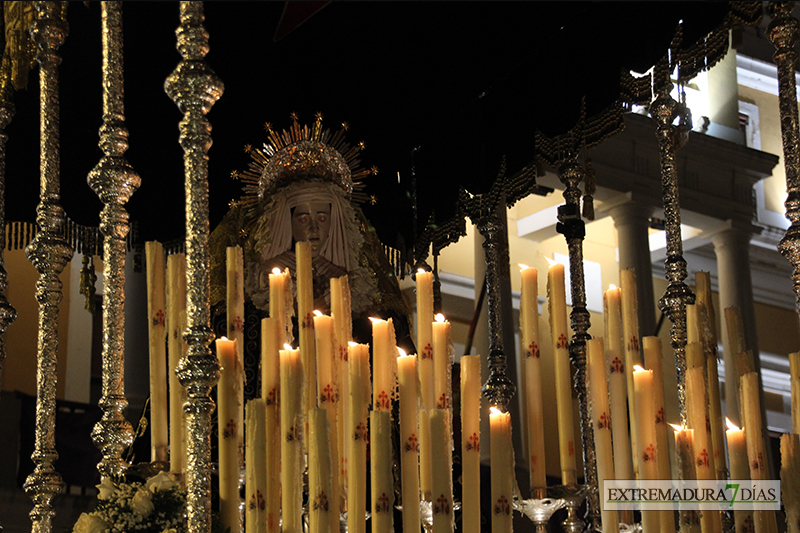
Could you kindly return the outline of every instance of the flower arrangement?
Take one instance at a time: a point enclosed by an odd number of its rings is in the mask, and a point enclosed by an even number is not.
[[[73,527],[73,533],[127,533],[131,532],[154,533],[186,533],[186,494],[177,481],[170,473],[162,471],[143,482],[115,483],[108,478],[104,478],[98,488],[98,504],[95,510],[82,513]]]

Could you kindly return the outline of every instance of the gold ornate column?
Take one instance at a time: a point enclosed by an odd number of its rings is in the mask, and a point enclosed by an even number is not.
[[[683,256],[678,181],[675,159],[675,153],[682,145],[688,132],[683,116],[680,127],[673,125],[675,118],[687,110],[669,95],[673,84],[667,83],[659,92],[658,97],[651,103],[650,114],[657,124],[656,134],[658,141],[660,156],[663,206],[666,224],[667,257],[665,261],[666,278],[670,283],[658,303],[660,308],[669,318],[671,322],[670,339],[675,355],[677,371],[678,393],[682,423],[686,423],[685,396],[685,376],[686,368],[685,349],[687,341],[686,304],[694,304],[695,296],[684,282],[687,276],[687,264]]]
[[[102,476],[118,477],[123,474],[127,465],[121,455],[133,442],[132,425],[124,418],[123,411],[127,405],[124,390],[125,272],[126,237],[129,231],[128,214],[123,207],[140,184],[140,178],[125,159],[124,154],[128,147],[128,133],[124,123],[122,33],[122,6],[120,1],[105,1],[101,3],[103,56],[102,78],[103,92],[103,124],[100,129],[99,145],[104,154],[99,163],[88,175],[88,183],[105,205],[101,213],[100,229],[104,236],[103,247],[104,275],[102,371],[102,397],[99,404],[103,412],[102,419],[95,425],[92,435],[95,445],[102,451],[103,457],[97,468]]]
[[[165,82],[165,89],[184,115],[180,125],[180,144],[184,151],[186,206],[186,233],[187,325],[184,337],[188,345],[187,355],[179,362],[178,375],[181,382],[187,389],[188,399],[184,406],[187,422],[187,488],[188,528],[190,533],[208,533],[211,527],[211,491],[210,446],[211,414],[215,406],[209,395],[211,389],[219,380],[219,364],[209,347],[213,334],[210,324],[209,236],[208,163],[207,152],[211,145],[210,126],[205,115],[224,92],[224,85],[203,60],[209,49],[208,35],[203,26],[203,2],[183,1],[180,5],[180,24],[176,34],[182,60]]]
[[[795,2],[770,2],[768,9],[772,19],[765,34],[776,48],[773,59],[777,66],[779,89],[779,109],[788,197],[785,202],[786,217],[792,223],[779,243],[778,248],[781,253],[794,266],[793,281],[794,290],[800,303],[800,145],[800,132],[799,128],[795,71],[798,56],[794,48],[798,35],[798,22],[791,14]]]
[[[14,105],[11,101],[10,72],[10,61],[5,57],[0,72],[0,211],[0,382],[2,382],[2,373],[3,365],[6,355],[6,349],[4,337],[7,328],[16,318],[17,314],[15,309],[10,304],[5,295],[7,287],[7,273],[4,267],[4,249],[6,244],[5,223],[5,186],[6,146],[8,136],[5,132],[15,113]]]
[[[51,532],[54,513],[52,498],[63,489],[63,481],[53,466],[58,456],[55,447],[55,431],[58,331],[58,306],[62,298],[62,283],[58,277],[72,257],[72,251],[62,234],[66,216],[60,204],[60,166],[58,76],[58,66],[61,60],[57,52],[69,32],[65,18],[66,5],[60,2],[35,2],[37,18],[31,30],[32,36],[39,49],[37,58],[40,68],[40,202],[37,208],[37,234],[26,250],[26,255],[40,275],[36,285],[36,296],[39,306],[37,392],[34,451],[32,455],[34,470],[25,483],[25,490],[33,499],[34,507],[30,514],[33,533]]]

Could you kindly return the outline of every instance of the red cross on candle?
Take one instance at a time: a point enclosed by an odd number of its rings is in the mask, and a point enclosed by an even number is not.
[[[325,388],[323,389],[323,393],[320,398],[320,402],[330,402],[334,401],[334,389],[331,384],[327,384]]]
[[[757,470],[761,470],[763,465],[763,458],[761,453],[759,452],[756,459],[752,462],[752,469]]]
[[[656,424],[661,424],[665,423],[665,412],[663,407],[660,407],[656,414],[655,420]]]
[[[265,397],[265,402],[267,406],[274,405],[272,404],[277,404],[276,397],[276,389],[272,388],[267,394]]]
[[[348,361],[348,351],[347,346],[341,345],[339,345],[339,356],[340,360],[344,361]]]
[[[379,395],[378,396],[378,407],[385,409],[391,408],[390,407],[390,403],[389,398],[386,392],[387,391],[381,391]]]
[[[444,409],[448,408],[447,401],[446,393],[442,393],[442,394],[439,398],[437,404],[437,408],[442,409]]]
[[[637,336],[633,335],[630,339],[627,347],[628,351],[638,351],[639,349],[639,342]]]
[[[752,515],[749,515],[744,518],[743,525],[743,532],[746,533],[754,533],[755,531],[753,519]]]
[[[427,343],[422,351],[421,356],[422,359],[432,359],[432,347],[430,343]]]
[[[367,431],[365,423],[358,423],[354,430],[353,436],[355,441],[362,440],[367,440]]]
[[[558,343],[557,341],[556,347],[557,349],[562,348],[567,348],[567,340],[566,336],[562,333],[558,338]]]
[[[647,448],[646,448],[644,452],[643,457],[644,462],[648,462],[655,461],[655,448],[653,444],[649,444]]]
[[[321,491],[314,500],[313,507],[316,510],[321,510],[328,511],[329,507],[328,500],[327,496],[324,491]]]
[[[611,422],[607,412],[603,412],[599,418],[598,423],[598,429],[609,428],[609,430],[611,426]]]
[[[165,324],[165,314],[163,310],[158,310],[155,314],[153,318],[153,325],[156,326],[164,326]]]
[[[511,509],[508,500],[505,496],[501,496],[497,501],[494,507],[494,514],[502,514],[509,515]]]
[[[531,458],[531,463],[535,469],[538,463],[538,458],[536,455],[532,455]]]
[[[415,434],[412,433],[408,438],[404,448],[406,452],[415,451],[419,450],[418,440]]]
[[[257,490],[256,493],[256,497],[258,508],[262,511],[266,509],[266,501],[264,495],[259,491],[261,490]]]
[[[380,513],[381,512],[389,512],[389,499],[386,493],[382,493],[380,497],[376,500],[376,512]]]
[[[286,442],[300,441],[300,435],[296,427],[292,425],[286,435]]]
[[[569,441],[568,446],[569,457],[570,456],[574,456],[574,445],[573,441]]]
[[[702,449],[702,451],[698,454],[697,463],[698,466],[709,466],[709,456],[706,449]]]
[[[449,500],[443,493],[437,499],[433,507],[434,514],[450,514],[450,507]]]
[[[243,321],[241,317],[237,316],[236,316],[230,325],[230,330],[233,332],[243,332],[244,330]]]
[[[314,323],[313,322],[313,317],[312,313],[307,313],[303,319],[301,323],[301,327],[304,329],[313,328]]]
[[[534,342],[533,341],[529,344],[527,352],[526,353],[526,357],[531,357],[540,358],[540,353],[538,345]]]
[[[466,444],[467,451],[473,451],[479,452],[480,448],[480,439],[477,433],[473,431],[473,434],[469,437],[467,445]]]
[[[235,420],[231,419],[227,423],[224,428],[223,435],[224,438],[231,438],[237,436],[237,424]]]
[[[612,362],[610,366],[609,372],[612,374],[616,372],[617,373],[623,373],[624,371],[624,366],[623,362],[618,358],[620,357],[615,357]]]

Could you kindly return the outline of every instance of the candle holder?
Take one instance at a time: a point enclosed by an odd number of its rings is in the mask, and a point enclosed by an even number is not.
[[[621,522],[619,525],[619,529],[620,533],[642,533],[642,527],[641,523],[626,524]]]
[[[433,502],[424,500],[420,500],[420,519],[425,533],[431,533],[433,530],[433,523],[434,511]],[[453,501],[453,512],[461,510],[461,502]],[[401,510],[403,506],[396,506],[397,509]]]
[[[565,533],[580,533],[584,530],[585,522],[578,517],[578,510],[585,499],[593,494],[597,494],[595,488],[590,485],[568,485],[552,487],[554,494],[558,497],[565,500],[565,507],[567,511],[567,517],[562,523],[562,528]],[[601,528],[593,526],[593,530],[598,530]]]
[[[555,512],[565,507],[568,502],[564,499],[553,496],[551,497],[544,493],[542,498],[519,499],[515,498],[512,503],[513,509],[518,511],[533,522],[537,533],[545,533],[550,519]]]
[[[563,194],[566,203],[558,208],[558,218],[557,231],[565,236],[569,248],[570,280],[572,301],[571,326],[574,333],[570,340],[569,349],[570,360],[575,367],[574,383],[579,405],[581,434],[585,481],[589,487],[597,488],[596,454],[586,387],[586,344],[589,339],[590,316],[586,306],[585,282],[583,264],[583,241],[585,234],[585,226],[580,214],[579,202],[581,194],[578,184],[585,178],[585,170],[575,161],[568,158],[563,161],[558,170],[558,178],[566,187]],[[600,529],[600,511],[595,489],[589,495],[588,516],[595,530]]]

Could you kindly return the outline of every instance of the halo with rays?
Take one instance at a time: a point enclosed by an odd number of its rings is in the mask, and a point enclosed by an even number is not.
[[[296,113],[291,113],[292,126],[277,133],[269,123],[265,123],[268,140],[261,149],[255,149],[250,145],[245,145],[245,151],[252,157],[247,170],[231,172],[231,178],[243,181],[243,196],[237,203],[248,208],[267,198],[279,188],[299,179],[319,179],[337,184],[344,190],[352,202],[365,203],[370,199],[364,192],[364,179],[378,172],[377,168],[361,169],[360,152],[365,149],[365,142],[350,144],[344,137],[350,126],[345,121],[336,133],[322,127],[323,114],[318,112],[312,125],[300,125]]]

